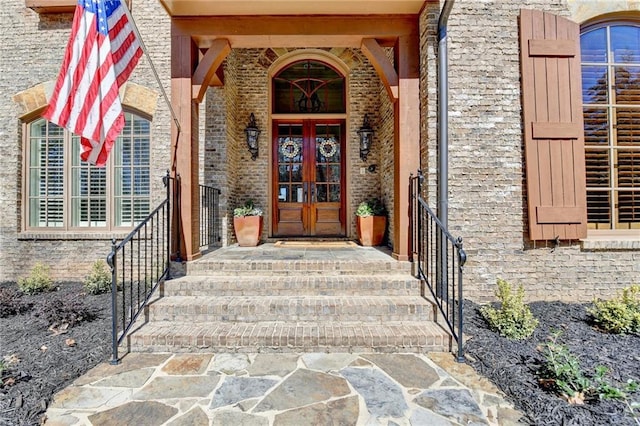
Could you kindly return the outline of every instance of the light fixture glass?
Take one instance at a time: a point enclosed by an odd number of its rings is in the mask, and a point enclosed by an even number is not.
[[[366,161],[372,145],[374,132],[369,123],[368,117],[365,113],[363,125],[357,132],[359,134],[360,142],[360,158],[364,161]]]
[[[251,154],[251,158],[255,161],[258,155],[259,149],[258,139],[261,132],[258,128],[255,122],[255,117],[252,112],[250,115],[250,120],[247,126],[244,130],[246,135],[246,138],[248,149]]]

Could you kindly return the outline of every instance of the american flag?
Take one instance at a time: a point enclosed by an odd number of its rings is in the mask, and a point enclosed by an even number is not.
[[[79,0],[75,12],[71,34],[66,50],[63,62],[49,105],[43,116],[52,122],[59,125],[80,136],[83,150],[81,156],[82,160],[103,167],[116,138],[124,126],[124,117],[119,96],[119,89],[129,77],[142,54],[142,50],[120,0]]]

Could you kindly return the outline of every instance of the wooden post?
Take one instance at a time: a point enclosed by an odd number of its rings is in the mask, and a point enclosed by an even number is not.
[[[179,209],[181,228],[176,231],[174,222],[174,232],[180,232],[178,237],[180,252],[183,259],[192,260],[201,256],[199,249],[199,192],[198,179],[199,159],[198,152],[199,148],[198,133],[198,103],[192,100],[192,76],[195,69],[198,57],[197,48],[188,34],[181,34],[172,24],[171,94],[171,101],[176,111],[181,127],[181,131],[179,135],[175,123],[171,126],[172,144],[171,170],[173,175],[180,174],[180,206],[175,206]]]
[[[409,248],[410,230],[410,205],[409,182],[410,174],[418,169],[420,165],[420,117],[419,76],[419,38],[417,34],[412,34],[399,37],[395,47],[395,61],[399,79],[398,98],[394,105],[394,230],[393,257],[399,260],[406,261],[410,258]]]

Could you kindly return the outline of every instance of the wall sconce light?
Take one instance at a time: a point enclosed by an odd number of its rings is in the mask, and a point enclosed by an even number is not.
[[[255,117],[253,113],[251,113],[249,123],[245,129],[246,138],[248,149],[251,154],[251,158],[255,161],[258,155],[259,148],[258,141],[258,137],[261,132],[258,128],[255,122]]]
[[[360,142],[360,158],[364,161],[366,161],[372,145],[373,137],[374,132],[369,123],[368,117],[365,113],[363,125],[357,132],[359,134]]]

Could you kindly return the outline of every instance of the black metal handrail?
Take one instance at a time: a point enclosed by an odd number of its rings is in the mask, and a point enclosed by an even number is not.
[[[112,354],[111,364],[118,364],[118,348],[156,289],[163,280],[170,279],[171,235],[171,218],[172,192],[176,180],[167,173],[163,178],[163,182],[166,188],[166,199],[157,207],[118,244],[113,240],[111,253],[107,256],[107,261],[111,268],[112,280]]]
[[[425,178],[419,170],[417,176],[411,175],[410,180],[411,208],[411,251],[416,269],[417,277],[425,282],[431,293],[449,329],[457,343],[457,362],[464,362],[463,341],[463,271],[467,256],[463,249],[462,238],[454,238],[443,225],[430,208],[422,196],[422,185]]]
[[[199,185],[200,201],[200,247],[216,245],[221,241],[219,221],[219,201],[221,190],[209,186]]]

